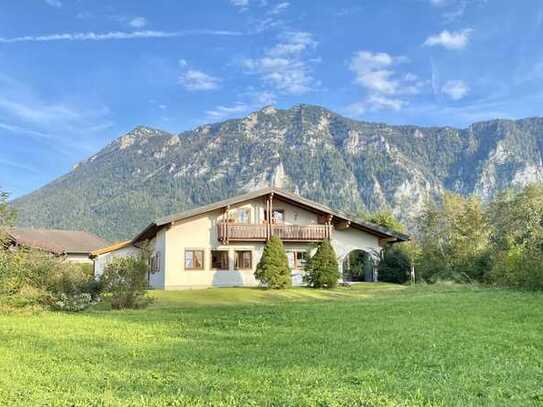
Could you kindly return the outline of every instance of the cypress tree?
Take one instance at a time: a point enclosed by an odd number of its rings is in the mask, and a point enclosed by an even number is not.
[[[255,273],[255,278],[268,288],[278,289],[290,287],[292,283],[291,276],[291,272],[288,265],[288,259],[284,250],[283,244],[279,237],[274,236],[269,239],[264,248],[262,256],[257,266]]]
[[[319,288],[335,288],[340,277],[340,276],[336,254],[329,240],[323,240],[319,245],[317,251],[314,256],[306,262],[304,280],[310,287]]]

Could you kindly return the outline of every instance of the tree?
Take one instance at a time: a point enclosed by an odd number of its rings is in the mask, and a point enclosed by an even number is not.
[[[336,254],[329,240],[325,239],[320,243],[314,256],[308,260],[305,266],[305,271],[304,280],[310,287],[319,288],[335,288],[340,277],[340,276]]]
[[[380,281],[396,283],[404,283],[409,279],[416,250],[416,243],[413,241],[391,244],[386,244],[381,254],[378,266],[378,275]],[[390,211],[381,211],[365,215],[366,219],[371,222],[397,232],[406,233],[407,229]]]
[[[490,205],[487,211],[487,218],[491,228],[490,240],[492,259],[492,268],[488,276],[488,281],[496,285],[529,289],[543,289],[543,185],[529,185],[519,193],[515,193],[511,190],[501,193]]]
[[[444,193],[442,204],[438,206],[435,202],[429,202],[423,210],[418,223],[418,232],[420,248],[420,254],[417,260],[418,275],[426,280],[449,279],[464,281],[469,280],[482,280],[488,269],[488,248],[489,226],[479,198],[475,197],[465,198],[453,193]]]
[[[395,244],[385,248],[385,249],[382,253],[381,259],[378,266],[378,275],[380,281],[402,284],[408,281],[410,277],[411,265],[411,260],[408,251],[403,246],[403,244]]]
[[[278,289],[290,287],[292,283],[291,272],[288,265],[288,259],[284,250],[283,244],[280,238],[272,236],[267,242],[264,248],[262,256],[257,266],[255,273],[255,278],[268,288]]]
[[[397,232],[404,233],[406,232],[406,227],[394,216],[392,212],[384,210],[386,211],[380,211],[367,214],[363,214],[362,217],[367,221],[386,228]]]
[[[15,222],[15,211],[9,206],[8,199],[8,193],[0,191],[0,244],[4,238],[5,240],[7,229],[13,226]]]

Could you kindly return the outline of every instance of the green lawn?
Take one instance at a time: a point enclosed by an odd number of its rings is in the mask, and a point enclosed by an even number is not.
[[[366,284],[332,291],[301,289],[270,291],[254,289],[216,289],[175,292],[152,292],[157,301],[147,310],[117,312],[104,310],[103,304],[82,314],[44,313],[32,315],[0,315],[0,406],[263,406],[441,406],[445,407],[494,406],[543,406],[543,295],[500,290],[447,287],[402,287],[380,284]]]

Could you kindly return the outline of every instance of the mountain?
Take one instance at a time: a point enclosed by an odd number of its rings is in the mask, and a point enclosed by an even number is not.
[[[88,230],[111,240],[130,237],[155,218],[272,184],[338,209],[354,211],[388,208],[405,221],[418,212],[427,198],[439,196],[446,189],[466,195],[477,194],[486,199],[510,185],[522,185],[543,180],[543,117],[518,120],[497,120],[475,123],[467,128],[399,126],[350,120],[319,106],[299,105],[285,110],[267,107],[244,118],[206,125],[176,135],[152,128],[139,127],[122,136],[88,159],[75,166],[72,171],[32,193],[13,201],[21,226],[47,227]]]

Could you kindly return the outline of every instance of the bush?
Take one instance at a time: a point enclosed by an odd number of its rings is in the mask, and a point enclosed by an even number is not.
[[[411,262],[408,254],[397,244],[385,248],[378,266],[378,276],[380,281],[394,283],[402,284],[408,281],[410,277],[411,266]]]
[[[489,275],[489,282],[495,285],[509,287],[531,290],[543,290],[543,253],[539,250],[514,247],[506,251],[498,252],[495,258],[494,265]]]
[[[255,273],[255,278],[268,288],[278,289],[291,287],[292,282],[291,271],[288,265],[288,259],[284,250],[283,244],[279,237],[274,236],[269,239],[264,248],[263,254],[257,266]]]
[[[15,307],[39,306],[47,308],[61,309],[55,305],[59,300],[68,303],[75,301],[81,305],[71,307],[63,307],[67,310],[80,310],[87,307],[98,297],[98,293],[93,276],[86,272],[79,265],[70,263],[42,251],[40,250],[0,250],[0,296],[5,304]],[[88,294],[92,300],[83,302],[81,299],[83,294]]]
[[[319,288],[332,288],[336,287],[340,276],[336,254],[329,240],[323,240],[319,245],[315,254],[315,255],[308,260],[305,266],[305,271],[304,280],[310,287]]]
[[[103,291],[109,293],[112,308],[116,309],[133,308],[142,308],[149,304],[150,299],[145,296],[145,291],[148,286],[147,276],[149,271],[148,263],[145,256],[141,255],[137,257],[118,257],[113,259],[111,263],[107,265],[100,279]]]

